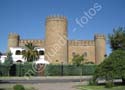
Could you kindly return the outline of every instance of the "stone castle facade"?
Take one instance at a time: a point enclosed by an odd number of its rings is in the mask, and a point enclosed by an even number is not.
[[[45,59],[49,61],[51,63],[65,63],[63,64],[71,63],[72,61],[73,56],[76,54],[84,55],[86,63],[87,62],[92,62],[96,64],[99,64],[104,58],[106,51],[106,43],[105,36],[100,34],[95,35],[93,40],[68,40],[67,29],[68,25],[66,24],[68,23],[66,17],[62,16],[50,16],[46,18],[46,22],[45,26],[46,26],[45,40],[24,40],[19,38],[21,37],[17,34],[10,33],[8,37],[8,48],[13,47],[20,47],[25,46],[25,44],[29,43],[33,43],[35,46],[45,48]]]

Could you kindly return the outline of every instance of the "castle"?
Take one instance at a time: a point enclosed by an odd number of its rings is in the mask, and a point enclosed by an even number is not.
[[[66,17],[62,16],[48,16],[46,19],[46,25],[45,23],[46,31],[45,40],[23,40],[19,38],[21,37],[17,34],[10,33],[8,37],[8,48],[15,47],[22,47],[26,45],[24,44],[31,43],[38,47],[45,48],[45,60],[49,61],[51,63],[65,63],[63,64],[71,63],[72,61],[73,56],[76,54],[84,55],[85,61],[88,62],[92,62],[96,64],[97,64],[101,63],[104,58],[106,51],[105,53],[106,47],[106,43],[105,36],[100,34],[95,35],[93,40],[68,40],[67,29],[67,22],[68,24]]]

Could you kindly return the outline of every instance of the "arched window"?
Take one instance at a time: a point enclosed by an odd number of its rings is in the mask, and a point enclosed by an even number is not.
[[[16,55],[21,55],[21,51],[20,50],[16,50],[16,54],[15,52]]]
[[[59,60],[56,60],[56,62],[59,62]]]
[[[72,56],[75,56],[75,52],[72,52]]]
[[[87,52],[84,52],[84,57],[87,57]]]
[[[39,55],[44,55],[44,51],[40,50],[39,53]]]
[[[15,62],[19,63],[22,63],[22,60],[18,60]]]

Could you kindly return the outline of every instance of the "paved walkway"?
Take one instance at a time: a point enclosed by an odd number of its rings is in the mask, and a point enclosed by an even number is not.
[[[83,85],[83,83],[81,82],[69,82],[67,83],[48,83],[34,84],[22,84],[26,87],[32,87],[36,89],[34,90],[80,90],[78,89],[77,88],[78,85]],[[0,84],[0,88],[10,88],[11,87],[12,88],[14,84]]]
[[[77,83],[47,83],[45,84],[32,85],[37,89],[35,90],[77,90],[77,87],[76,86],[80,84]]]
[[[92,78],[91,76],[81,76],[83,77],[77,76],[67,76],[63,77],[33,77],[29,79],[26,80],[24,77],[1,77],[0,80],[1,84],[0,82],[0,88],[12,88],[13,86],[14,85],[18,83],[24,85],[26,87],[32,87],[36,89],[34,90],[78,90],[77,87],[79,85],[86,85],[88,84],[88,80]],[[5,83],[2,83],[3,80]]]

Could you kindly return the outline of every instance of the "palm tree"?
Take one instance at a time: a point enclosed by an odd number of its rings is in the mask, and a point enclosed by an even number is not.
[[[35,46],[31,43],[27,43],[25,46],[26,50],[23,54],[22,52],[23,58],[24,58],[29,62],[35,61],[35,60],[39,59],[39,54],[37,50],[36,51]]]

